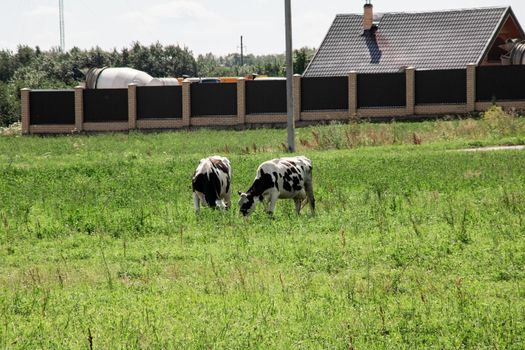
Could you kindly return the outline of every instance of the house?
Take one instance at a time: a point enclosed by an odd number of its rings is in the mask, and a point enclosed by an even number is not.
[[[478,8],[427,12],[373,14],[373,6],[368,0],[364,7],[364,14],[343,14],[337,15],[323,42],[305,72],[303,77],[326,77],[345,76],[352,71],[359,73],[387,73],[403,71],[405,67],[412,66],[419,70],[464,69],[469,64],[473,63],[479,66],[510,64],[512,58],[516,59],[518,55],[510,56],[513,45],[525,39],[525,34],[511,8],[505,7]],[[518,61],[522,61],[525,45],[520,45]]]

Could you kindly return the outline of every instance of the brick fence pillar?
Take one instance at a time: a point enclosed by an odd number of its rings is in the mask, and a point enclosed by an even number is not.
[[[466,73],[467,79],[466,86],[467,84],[466,99],[466,107],[467,112],[474,112],[476,109],[476,68],[477,68],[476,64],[468,64]]]
[[[348,105],[349,119],[357,118],[357,110],[358,106],[357,97],[357,72],[355,71],[351,71],[348,75]]]
[[[84,87],[82,86],[78,86],[76,87],[75,88],[74,95],[75,117],[75,128],[77,132],[81,132],[83,130],[84,116]]]
[[[137,85],[136,83],[132,83],[128,85],[128,128],[131,130],[136,129],[137,125]]]
[[[415,67],[409,67],[405,69],[406,79],[406,116],[415,115]]]
[[[301,107],[302,109],[301,102],[301,95],[302,97],[301,88],[301,82],[302,76],[299,74],[295,74],[293,77],[293,89],[294,113],[294,121],[298,122],[301,118]]]
[[[183,81],[182,86],[182,117],[183,125],[186,126],[190,126],[191,110],[191,83],[188,81]]]
[[[27,135],[25,134],[29,134],[30,130],[30,94],[31,90],[26,88],[22,89],[21,90],[21,114],[22,130],[22,134]]]
[[[246,82],[245,78],[238,78],[237,83],[237,124],[240,125],[244,125],[246,121]]]

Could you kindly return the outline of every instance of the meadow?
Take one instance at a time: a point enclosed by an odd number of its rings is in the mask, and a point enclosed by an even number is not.
[[[229,212],[205,210],[197,217],[192,208],[191,176],[200,158],[217,153],[229,157],[233,167],[233,190],[247,190],[261,161],[284,155],[285,130],[216,131],[208,130],[144,134],[140,133],[43,137],[0,136],[0,349],[469,349],[523,349],[525,345],[525,151],[465,152],[461,149],[480,145],[525,144],[525,119],[498,113],[479,119],[406,123],[330,125],[297,129],[298,153],[313,159],[317,216],[310,216],[307,208],[297,217],[292,202],[278,201],[275,217],[269,218],[261,208],[249,219],[240,218],[236,204]]]

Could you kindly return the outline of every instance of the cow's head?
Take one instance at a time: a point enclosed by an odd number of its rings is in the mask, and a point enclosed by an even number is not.
[[[256,202],[259,198],[250,193],[243,193],[239,192],[240,197],[239,202],[240,212],[243,216],[247,216],[249,215],[255,210],[256,206]]]
[[[222,210],[226,209],[227,208],[226,204],[223,199],[219,199],[215,201],[215,208]]]

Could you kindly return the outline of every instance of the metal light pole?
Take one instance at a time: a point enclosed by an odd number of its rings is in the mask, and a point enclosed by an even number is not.
[[[286,66],[287,88],[287,120],[288,142],[288,152],[295,152],[295,124],[294,117],[293,86],[293,69],[292,48],[293,50],[292,41],[292,31],[291,8],[291,0],[285,0],[285,16],[286,38]]]
[[[245,66],[244,65],[244,48],[243,41],[243,37],[241,34],[240,41],[240,45],[241,57],[240,55],[241,67]]]
[[[65,38],[64,19],[64,9],[63,0],[59,0],[59,16],[60,36],[60,50],[61,52],[65,52]]]

